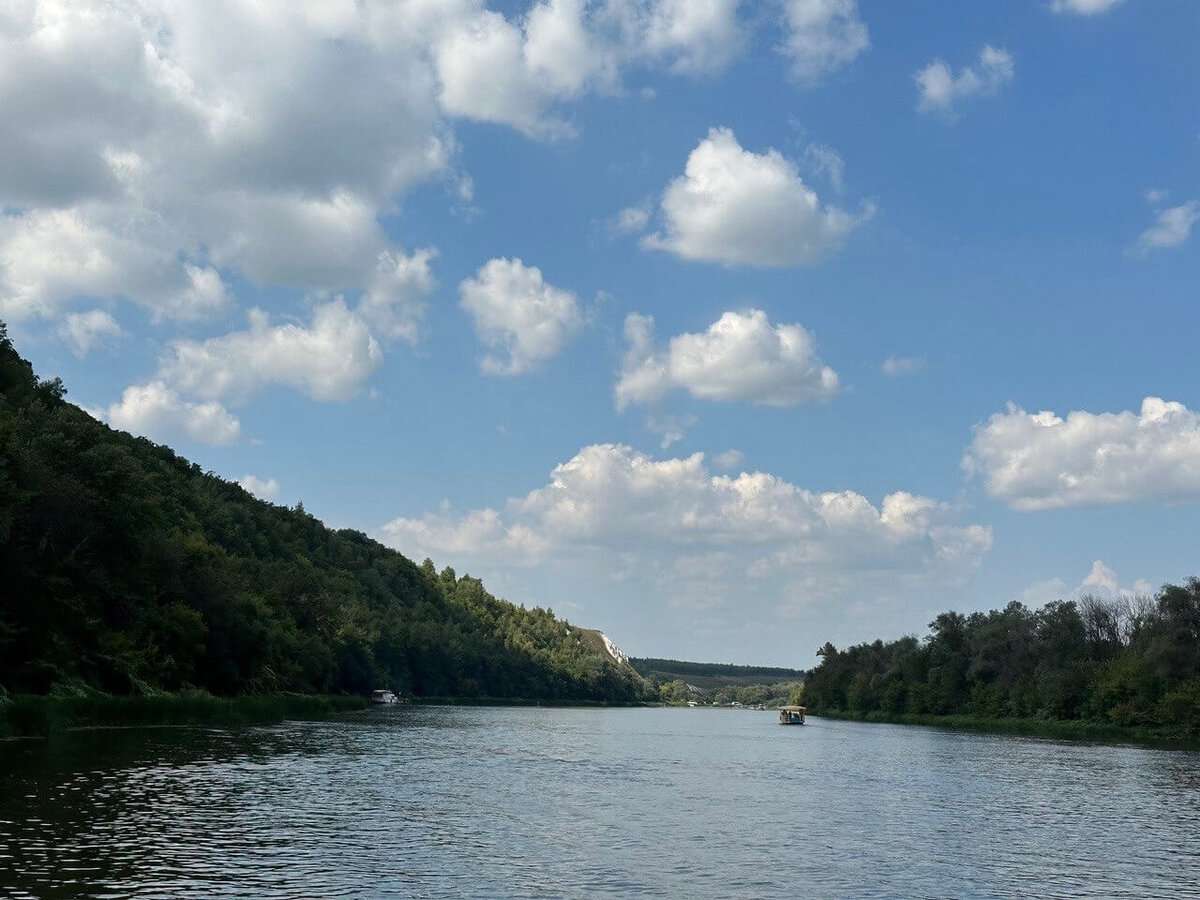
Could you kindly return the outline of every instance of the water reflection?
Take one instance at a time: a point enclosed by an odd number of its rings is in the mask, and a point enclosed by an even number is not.
[[[1193,896],[1200,854],[1200,754],[821,721],[802,729],[779,729],[770,715],[716,710],[570,710],[467,708],[381,709],[335,721],[225,730],[175,729],[82,732],[38,743],[0,744],[0,891],[9,896],[276,897],[913,896]]]

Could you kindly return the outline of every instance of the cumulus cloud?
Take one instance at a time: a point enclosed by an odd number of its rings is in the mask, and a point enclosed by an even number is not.
[[[544,0],[533,5],[519,21],[474,4],[451,4],[433,44],[441,106],[451,115],[510,125],[534,137],[551,138],[572,134],[571,125],[551,112],[556,106],[590,90],[616,90],[622,69],[635,65],[653,65],[691,74],[715,71],[726,65],[742,43],[736,0],[607,0],[603,3],[580,0]]]
[[[881,372],[890,377],[901,377],[914,374],[925,369],[926,361],[923,357],[903,356],[892,355],[886,358],[881,365]]]
[[[956,76],[947,63],[940,59],[936,59],[913,75],[919,91],[918,110],[925,113],[936,112],[953,116],[955,103],[978,96],[993,96],[1014,77],[1015,67],[1012,55],[1006,50],[985,45],[980,52],[977,63],[973,66],[964,66]]]
[[[975,428],[974,436],[962,462],[966,472],[983,478],[987,492],[1018,510],[1028,511],[1075,506],[1134,502],[1189,503],[1200,501],[1200,416],[1180,403],[1147,396],[1138,412],[1098,413],[1070,411],[1064,419],[1049,410],[1031,414],[1013,405]]]
[[[380,254],[394,250],[379,222],[408,185],[453,166],[454,144],[439,108],[427,34],[412,25],[413,4],[398,9],[376,3],[287,5],[234,2],[202,7],[156,0],[132,3],[45,0],[12,8],[0,41],[0,121],[7,123],[4,160],[0,164],[0,203],[10,210],[0,225],[0,313],[11,319],[56,316],[78,297],[139,302],[158,319],[202,319],[223,311],[228,305],[227,277],[238,273],[253,281],[328,290],[366,287]]]
[[[395,518],[381,528],[381,539],[414,558],[443,556],[492,572],[549,564],[582,574],[592,563],[610,574],[687,604],[695,602],[696,573],[689,560],[705,559],[703,605],[744,602],[747,577],[756,579],[755,593],[771,604],[782,604],[791,584],[806,577],[812,585],[861,587],[875,576],[911,586],[952,583],[972,570],[991,546],[991,530],[981,525],[957,525],[955,511],[943,502],[902,492],[886,495],[877,506],[854,491],[814,492],[762,471],[731,476],[710,474],[700,453],[682,458],[656,459],[622,445],[602,444],[585,447],[571,459],[555,467],[545,485],[509,501],[505,510],[479,509],[460,516],[444,513]],[[823,601],[837,602],[831,592]]]
[[[109,312],[99,309],[95,309],[82,313],[72,313],[67,315],[57,329],[56,334],[65,341],[77,357],[83,357],[95,346],[113,338],[118,337],[123,333],[118,324]]]
[[[1141,233],[1137,242],[1137,249],[1143,255],[1155,249],[1176,247],[1184,243],[1190,236],[1193,225],[1200,217],[1200,201],[1189,201],[1178,206],[1157,210],[1155,217],[1155,224]]]
[[[272,500],[278,495],[279,487],[278,481],[272,477],[263,480],[252,474],[247,474],[237,482],[244,490],[263,500]]]
[[[172,343],[159,368],[159,377],[188,395],[208,399],[227,398],[239,403],[272,384],[282,384],[300,390],[319,401],[341,400],[353,395],[382,363],[382,350],[362,319],[348,309],[343,301],[335,300],[315,307],[310,326],[291,322],[272,326],[266,313],[256,309],[248,312],[249,329],[202,341],[178,340]]]
[[[418,338],[426,307],[426,299],[435,285],[430,262],[437,252],[432,248],[426,248],[409,255],[394,251],[382,251],[378,256],[375,270],[357,308],[358,314],[375,328],[376,332],[388,338],[415,342]]]
[[[772,325],[762,310],[727,311],[703,333],[682,333],[671,338],[665,351],[653,348],[653,318],[631,312],[625,320],[626,352],[614,393],[618,411],[632,403],[653,404],[674,388],[684,389],[696,398],[721,401],[745,401],[761,405],[786,406],[827,400],[838,390],[838,375],[818,358],[814,336],[798,324]]]
[[[585,319],[574,294],[546,283],[539,268],[525,265],[520,259],[495,258],[485,263],[472,278],[464,280],[460,286],[460,305],[471,315],[477,335],[483,343],[497,352],[484,357],[479,364],[486,374],[511,375],[526,372],[558,354],[583,328]]]
[[[211,317],[229,306],[229,295],[220,274],[210,266],[182,262],[158,248],[100,222],[83,209],[33,209],[0,219],[0,316],[12,320],[55,316],[75,298],[114,299],[122,296],[148,309],[155,319],[197,320]]]
[[[867,28],[860,18],[856,0],[784,0],[784,41],[779,50],[790,60],[792,76],[803,82],[812,83],[829,73],[851,62],[870,45]]]
[[[1057,13],[1067,13],[1088,16],[1107,12],[1124,0],[1052,0],[1051,9]]]
[[[668,251],[684,258],[719,262],[728,265],[784,266],[815,265],[841,248],[850,232],[873,213],[869,205],[859,216],[819,200],[817,194],[803,182],[795,164],[772,148],[759,155],[743,149],[730,128],[713,128],[689,155],[684,173],[668,185],[659,201],[665,230],[647,235],[642,242],[644,247]]]
[[[113,427],[166,443],[181,439],[217,446],[231,444],[238,440],[241,434],[239,422],[217,401],[196,403],[187,401],[164,382],[157,380],[145,384],[128,386],[119,401],[99,413]]]

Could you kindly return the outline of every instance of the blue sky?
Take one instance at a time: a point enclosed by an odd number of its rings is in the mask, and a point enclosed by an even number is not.
[[[0,172],[0,317],[41,374],[62,376],[73,400],[115,426],[153,437],[265,498],[368,533],[412,556],[481,576],[495,593],[602,629],[631,654],[808,667],[815,647],[921,632],[936,612],[1157,588],[1199,572],[1200,412],[1194,357],[1200,204],[1199,7],[1188,1],[1102,0],[902,4],[864,0],[606,0],[487,4],[479,0],[184,4],[162,0],[95,3],[19,3],[0,14],[0,123],[9,152]]]

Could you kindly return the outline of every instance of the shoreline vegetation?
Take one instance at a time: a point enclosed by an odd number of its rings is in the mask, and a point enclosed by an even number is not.
[[[1078,601],[1056,601],[1034,611],[1015,601],[1002,610],[970,613],[945,612],[936,617],[924,639],[911,634],[890,642],[878,640],[841,649],[828,642],[817,652],[822,662],[807,674],[803,700],[814,715],[1080,737],[1125,737],[1138,741],[1200,744],[1200,579],[1190,578],[1185,585],[1166,585],[1154,596],[1081,597]]]
[[[151,697],[202,692],[218,697],[298,695],[359,695],[386,685],[408,697],[533,698],[552,703],[629,702],[646,698],[649,686],[627,663],[612,656],[599,632],[570,624],[546,608],[521,606],[491,595],[478,578],[414,561],[358,531],[328,528],[298,504],[290,508],[263,501],[159,444],[112,429],[65,399],[61,382],[41,380],[17,353],[0,321],[0,568],[6,583],[0,598],[0,695]]]

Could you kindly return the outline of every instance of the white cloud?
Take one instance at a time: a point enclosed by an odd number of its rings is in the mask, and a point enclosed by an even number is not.
[[[226,445],[234,443],[240,436],[240,423],[217,401],[195,403],[184,400],[171,388],[160,380],[145,384],[129,386],[124,390],[120,401],[108,407],[101,415],[113,427],[139,434],[164,443],[185,439],[211,445]]]
[[[873,213],[869,206],[859,217],[830,204],[822,205],[816,193],[803,183],[795,165],[772,148],[760,155],[743,149],[729,128],[713,128],[689,155],[683,175],[673,180],[663,192],[660,204],[666,230],[643,237],[643,246],[672,252],[684,258],[761,266],[815,265],[841,248],[852,229]]]
[[[295,323],[272,326],[265,311],[250,310],[248,330],[202,341],[179,340],[172,343],[160,366],[159,377],[191,396],[206,398],[229,398],[237,403],[272,384],[284,384],[302,391],[318,401],[343,400],[354,394],[382,361],[382,351],[363,320],[338,299],[316,307],[310,327]]]
[[[886,358],[881,365],[881,372],[890,377],[901,377],[914,374],[925,369],[927,363],[923,357],[901,356],[892,355]]]
[[[278,495],[279,487],[278,481],[272,477],[263,480],[252,474],[247,474],[237,482],[244,490],[263,500],[272,500]]]
[[[621,445],[590,445],[554,469],[546,485],[509,501],[505,511],[483,508],[458,517],[445,512],[392,520],[381,529],[381,539],[414,558],[445,557],[488,572],[511,571],[514,567],[555,566],[589,579],[592,565],[612,575],[614,567],[659,601],[694,602],[695,579],[687,560],[705,558],[704,602],[719,605],[745,599],[747,577],[758,578],[754,594],[770,604],[783,603],[786,585],[807,577],[814,586],[840,584],[851,591],[877,579],[912,586],[951,583],[973,570],[991,545],[991,530],[980,525],[955,525],[955,510],[938,501],[901,492],[890,494],[876,507],[855,491],[813,492],[761,471],[730,476],[709,474],[702,454],[658,460]],[[824,595],[825,603],[836,603],[843,594]]]
[[[1068,13],[1088,16],[1107,12],[1124,0],[1051,0],[1051,10],[1057,13]]]
[[[461,307],[472,316],[476,333],[483,343],[499,353],[486,355],[480,363],[484,373],[500,375],[520,374],[557,355],[583,328],[585,321],[574,294],[546,284],[538,267],[526,266],[521,260],[496,258],[485,263],[473,278],[464,280],[460,286]]]
[[[1157,210],[1155,220],[1155,224],[1141,233],[1138,239],[1138,249],[1143,255],[1154,249],[1176,247],[1185,242],[1190,236],[1193,225],[1200,217],[1200,202],[1192,200],[1178,206]]]
[[[936,59],[914,75],[919,91],[918,109],[922,112],[938,112],[952,116],[955,103],[976,96],[993,96],[1014,77],[1015,67],[1012,55],[1006,50],[985,45],[980,52],[977,64],[973,66],[965,66],[956,76],[943,60]]]
[[[67,315],[56,330],[56,334],[65,341],[77,357],[83,357],[94,347],[107,339],[121,336],[122,330],[109,312],[99,309],[95,309],[82,313],[72,313]]]
[[[451,115],[510,125],[534,137],[553,138],[572,134],[572,126],[552,113],[555,107],[588,91],[618,89],[621,70],[633,65],[654,65],[689,74],[715,71],[725,66],[741,46],[741,30],[736,16],[737,0],[608,0],[599,3],[582,0],[543,0],[534,4],[520,21],[474,4],[454,4],[455,14],[445,15],[432,45],[442,108]]]
[[[375,271],[357,308],[358,314],[374,327],[378,333],[388,338],[415,342],[418,338],[426,307],[426,299],[435,284],[429,262],[437,254],[433,248],[424,248],[409,256],[396,251],[382,251],[378,256]]]
[[[628,347],[614,392],[619,411],[632,403],[653,404],[673,388],[683,388],[696,398],[723,401],[746,401],[761,405],[784,406],[828,400],[838,389],[838,375],[818,358],[814,336],[798,324],[771,325],[763,311],[751,310],[743,312],[727,311],[703,333],[682,333],[671,338],[665,351],[656,351],[653,346],[653,318],[632,313],[625,318],[625,334]]]
[[[868,31],[859,16],[856,0],[784,0],[784,42],[780,49],[790,60],[792,75],[803,82],[812,83],[829,73],[853,61],[858,55],[869,47]]]
[[[1200,502],[1200,416],[1180,403],[1146,397],[1139,412],[1098,413],[1071,411],[1064,419],[1049,411],[1031,414],[1011,404],[1006,412],[994,414],[986,423],[975,427],[974,436],[962,462],[966,472],[983,477],[987,492],[1018,510],[1038,510],[1073,506],[1131,502],[1188,503]]]
[[[76,297],[103,299],[126,298],[148,309],[156,319],[196,320],[210,317],[226,309],[230,299],[221,277],[213,268],[179,261],[174,255],[96,221],[83,209],[33,210],[0,219],[0,316],[12,320],[55,316]]]
[[[325,290],[366,287],[380,253],[394,250],[379,223],[409,184],[452,168],[455,146],[439,109],[427,33],[393,21],[414,11],[376,2],[309,4],[231,2],[199,6],[162,0],[131,2],[45,0],[13,10],[0,37],[0,119],[7,127],[0,171],[0,203],[11,211],[0,226],[0,258],[7,268],[0,286],[0,313],[10,318],[55,317],[77,297],[131,300],[150,309],[154,318],[200,319],[226,309],[225,277]]]

